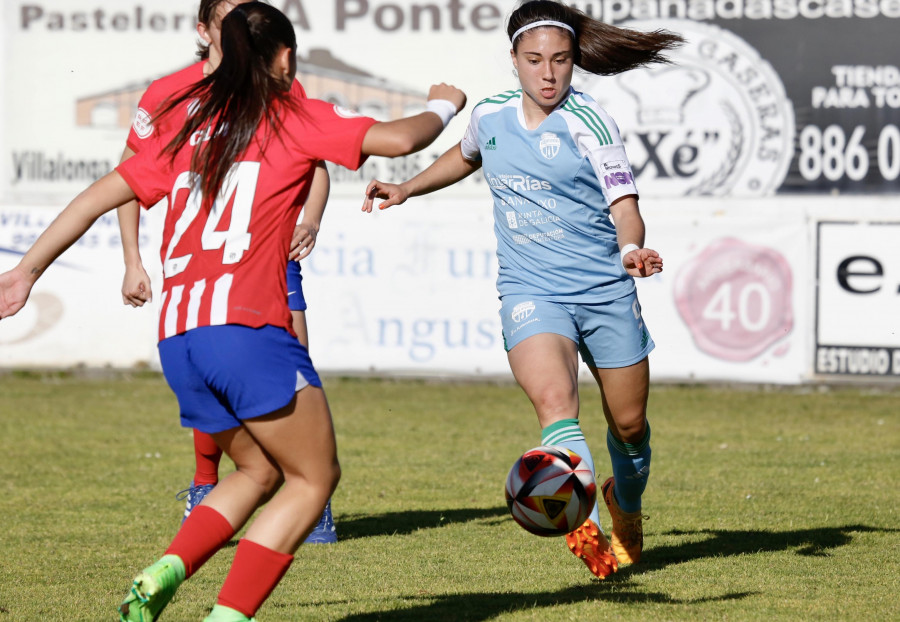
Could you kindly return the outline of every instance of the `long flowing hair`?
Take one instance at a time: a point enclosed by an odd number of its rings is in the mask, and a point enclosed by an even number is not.
[[[589,73],[600,75],[613,75],[653,63],[670,63],[664,53],[684,43],[684,39],[679,35],[662,29],[648,32],[644,32],[612,26],[597,20],[579,10],[552,0],[533,0],[522,3],[510,16],[507,26],[507,33],[510,38],[522,27],[538,21],[555,21],[571,26],[575,33],[574,62],[576,66]],[[527,36],[527,31],[511,42],[515,51],[522,36]]]
[[[201,139],[192,153],[191,170],[201,175],[201,187],[206,201],[213,200],[232,166],[251,143],[261,123],[268,123],[268,135],[275,134],[280,127],[278,102],[290,106],[289,94],[291,83],[273,74],[273,65],[278,54],[286,47],[290,50],[291,64],[289,77],[292,81],[296,68],[296,36],[291,22],[277,9],[262,2],[255,1],[238,5],[223,19],[221,33],[223,58],[217,69],[207,77],[166,101],[154,121],[167,117],[188,102],[188,117],[177,134],[163,150],[172,158],[197,135],[208,139]]]

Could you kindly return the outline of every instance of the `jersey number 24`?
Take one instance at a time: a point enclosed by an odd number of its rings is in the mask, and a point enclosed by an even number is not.
[[[260,162],[236,162],[229,171],[209,212],[200,239],[202,251],[222,250],[222,264],[232,264],[239,262],[250,246],[251,235],[248,231],[260,168]],[[174,208],[179,192],[189,192],[184,209],[175,224],[173,233],[166,250],[163,266],[165,279],[178,274],[186,269],[193,255],[189,253],[178,257],[172,257],[175,249],[190,226],[200,213],[203,202],[199,174],[185,171],[177,177],[171,193],[170,209]],[[230,223],[227,230],[221,231],[217,228],[230,202],[231,206]]]

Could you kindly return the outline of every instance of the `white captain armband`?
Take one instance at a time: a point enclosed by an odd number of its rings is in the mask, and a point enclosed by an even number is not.
[[[450,121],[457,113],[456,105],[451,102],[451,101],[443,99],[434,99],[426,101],[426,110],[437,114],[440,118],[445,128],[448,125]]]

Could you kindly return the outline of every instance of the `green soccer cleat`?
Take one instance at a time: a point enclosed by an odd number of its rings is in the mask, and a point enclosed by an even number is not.
[[[254,618],[249,618],[242,613],[234,609],[222,605],[216,604],[213,608],[209,616],[204,619],[204,622],[256,622]]]
[[[178,556],[172,555],[165,555],[160,560],[143,570],[134,580],[130,591],[118,609],[120,622],[152,622],[157,620],[160,614],[173,597],[179,585],[184,581],[186,572],[184,564]]]

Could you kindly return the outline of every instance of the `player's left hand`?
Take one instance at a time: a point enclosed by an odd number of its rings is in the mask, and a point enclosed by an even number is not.
[[[428,96],[428,100],[437,99],[442,99],[447,100],[454,104],[458,113],[465,107],[467,100],[465,93],[456,87],[445,83],[431,85]]]
[[[22,273],[17,267],[0,275],[0,319],[12,316],[18,312],[25,304],[30,294],[33,284]]]
[[[655,250],[647,248],[641,248],[628,252],[622,259],[626,272],[633,277],[648,277],[652,275],[663,271],[663,261],[659,254]]]
[[[315,245],[317,236],[317,229],[302,222],[295,227],[291,242],[291,246],[289,254],[289,260],[301,260],[310,254]]]

